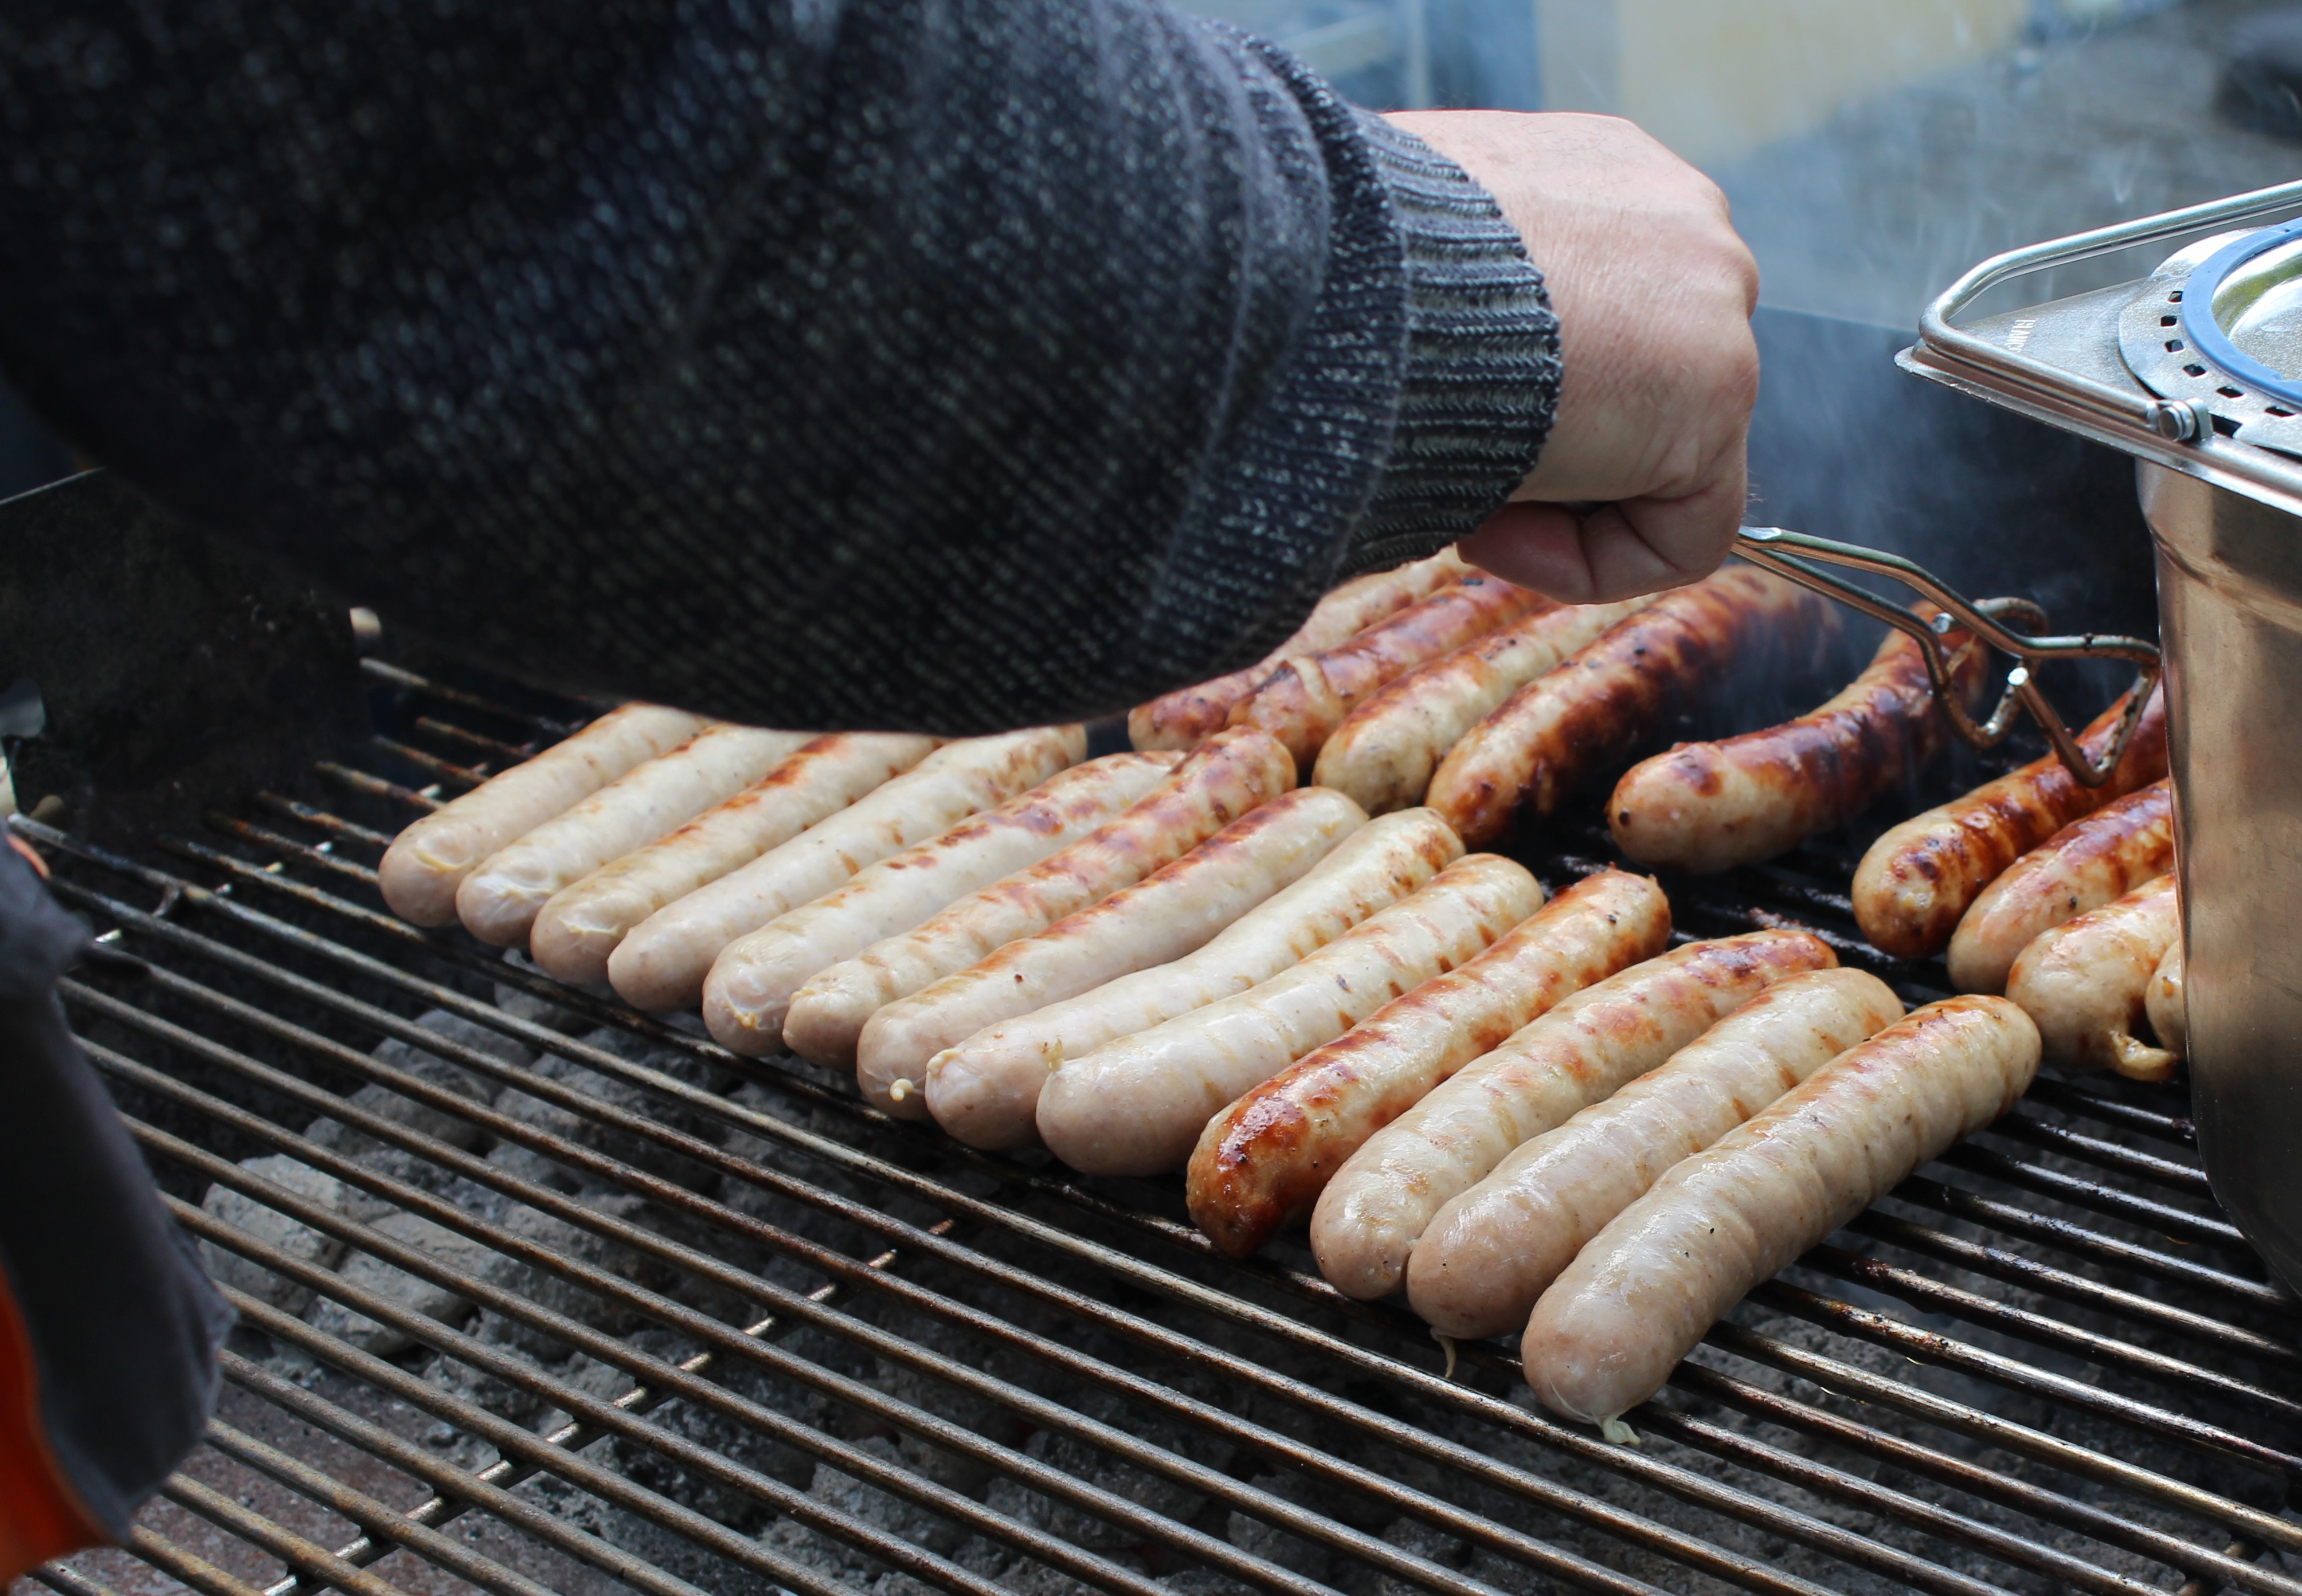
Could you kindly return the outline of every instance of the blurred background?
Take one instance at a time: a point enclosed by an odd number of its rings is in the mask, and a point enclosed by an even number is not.
[[[1630,117],[1720,182],[1760,264],[1766,305],[1909,330],[1924,303],[1974,262],[2007,248],[2301,176],[2302,9],[2288,0],[1192,0],[1190,6],[1291,46],[1361,104],[1385,108],[1430,105],[1600,111]],[[2029,284],[2033,298],[2125,280],[2151,263],[2110,261],[2085,276]]]
[[[1763,271],[1763,304],[1777,312],[1903,332],[1927,301],[1969,265],[2002,249],[2302,176],[2302,6],[2294,0],[1183,0],[1191,8],[1288,45],[1359,103],[1383,109],[1428,105],[1607,111],[1634,119],[1721,182]],[[55,479],[71,461],[0,385],[0,496]],[[2021,286],[2029,301],[2146,274],[2161,250],[2142,258],[2113,257]],[[1883,363],[1896,340],[1888,338],[1827,352],[1830,362]],[[1770,360],[1780,355],[1782,321],[1761,331]]]

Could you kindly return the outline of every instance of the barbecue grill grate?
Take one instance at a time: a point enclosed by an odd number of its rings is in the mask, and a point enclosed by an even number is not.
[[[2075,1592],[2302,1592],[2302,1525],[2285,1506],[2302,1459],[2295,1308],[2214,1205],[2172,1093],[2052,1082],[1750,1299],[1634,1423],[1644,1444],[1616,1448],[1534,1407],[1500,1345],[1441,1348],[1403,1310],[1340,1299],[1292,1243],[1247,1264],[1216,1257],[1183,1218],[1172,1182],[1076,1182],[1059,1168],[976,1154],[863,1106],[847,1083],[794,1060],[738,1061],[693,1032],[555,985],[457,934],[417,931],[380,911],[373,865],[393,827],[570,728],[480,692],[369,660],[371,683],[417,706],[407,737],[321,769],[329,807],[276,796],[136,860],[17,819],[55,864],[58,893],[104,931],[63,1000],[186,1225],[244,1287],[218,1420],[123,1550],[79,1555],[30,1577],[65,1596],[587,1592],[1119,1592],[1495,1596],[1533,1590]],[[1801,925],[1919,1002],[1940,995],[1940,968],[1888,962],[1861,943],[1841,891],[1849,862],[1812,854],[1722,879],[1670,884],[1682,936]],[[1609,859],[1597,830],[1529,863],[1555,886]]]

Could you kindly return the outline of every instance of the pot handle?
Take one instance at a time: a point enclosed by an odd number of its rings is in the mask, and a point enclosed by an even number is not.
[[[2163,674],[2160,649],[2144,639],[2115,634],[2042,635],[2047,618],[2037,605],[2021,599],[1966,600],[1922,567],[1903,557],[1778,528],[1743,527],[1736,537],[1735,551],[1747,560],[1895,626],[1919,643],[1937,699],[1960,737],[1978,748],[1995,745],[2012,728],[2018,706],[2030,712],[2072,777],[2088,788],[2105,783],[2122,759],[2146,702]],[[2138,666],[2137,679],[2117,732],[2099,760],[2090,760],[2067,723],[2037,686],[2032,667],[2039,661],[2081,659],[2120,659]],[[1962,626],[1978,639],[2016,659],[1991,716],[1978,723],[1953,691],[1952,667],[1941,634]],[[1890,578],[1918,592],[1939,608],[1932,624],[1810,562],[1844,567]],[[2013,631],[2001,620],[2031,629]]]

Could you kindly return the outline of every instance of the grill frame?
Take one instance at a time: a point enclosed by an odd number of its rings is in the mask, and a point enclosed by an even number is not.
[[[412,817],[574,723],[508,708],[490,692],[369,659],[370,682],[428,706],[401,735],[317,769],[340,802],[262,794],[248,814],[207,816],[214,839],[162,838],[153,863],[14,819],[59,865],[59,894],[109,928],[96,962],[64,987],[75,1029],[105,1022],[147,1054],[90,1044],[106,1080],[214,1129],[225,1153],[131,1115],[130,1130],[157,1163],[223,1184],[631,1377],[618,1398],[595,1396],[467,1334],[409,1317],[172,1197],[188,1229],[554,1405],[570,1423],[541,1437],[245,1296],[236,1301],[252,1327],[501,1453],[477,1478],[239,1350],[225,1362],[234,1389],[367,1455],[430,1496],[396,1508],[225,1422],[164,1494],[282,1596],[391,1596],[401,1587],[367,1569],[393,1553],[494,1596],[536,1596],[537,1580],[445,1531],[470,1515],[650,1596],[689,1596],[696,1585],[537,1506],[529,1477],[588,1492],[782,1590],[819,1596],[852,1588],[584,1455],[608,1433],[932,1588],[989,1596],[993,1577],[649,1421],[665,1407],[711,1411],[1089,1588],[1150,1596],[1168,1559],[1243,1587],[1312,1596],[1334,1587],[1284,1561],[1290,1535],[1347,1592],[1377,1580],[1452,1596],[1511,1596],[1529,1582],[1626,1592],[1678,1588],[1796,1592],[1895,1586],[1965,1596],[2049,1581],[2095,1592],[2231,1588],[2298,1596],[2302,1544],[2302,1523],[2197,1483],[2205,1470],[2254,1469],[2285,1493],[2302,1473],[2302,1406],[2232,1367],[2299,1365],[2292,1298],[2245,1270],[2251,1253],[2213,1208],[2168,1098],[2046,1082],[1983,1142],[1954,1150],[1849,1229],[1864,1253],[1827,1243],[1751,1300],[1817,1344],[1730,1321],[1633,1422],[1650,1443],[1622,1449],[1525,1405],[1514,1359],[1493,1344],[1438,1349],[1403,1308],[1348,1302],[1305,1268],[1298,1248],[1241,1264],[1215,1256],[1156,1182],[1083,1182],[886,1118],[801,1060],[740,1061],[699,1036],[522,971],[456,933],[424,933],[370,906],[384,829],[336,811]],[[148,1060],[158,1046],[269,1100],[311,1111],[763,1312],[734,1324],[389,1178]],[[267,1183],[225,1155],[240,1146],[293,1157],[697,1342],[684,1369]],[[1853,928],[1845,860],[1810,853],[1718,880],[1671,883],[1681,939],[1767,925],[1810,929],[1917,1002],[1942,995],[1940,967],[1886,960]],[[1140,1541],[1138,1550],[1087,1546],[715,1383],[714,1369],[749,1364]],[[609,1146],[698,1166],[860,1239],[844,1249],[754,1216],[609,1152],[550,1133],[370,1056],[371,1038],[398,1039],[560,1112]],[[648,1222],[617,1216],[351,1104],[341,1091],[246,1051],[256,1042],[314,1072],[387,1089],[643,1202]],[[1230,1473],[847,1310],[860,1297],[923,1316],[1066,1383],[1256,1463]],[[1008,1415],[1222,1511],[1181,1522],[921,1405],[923,1389]],[[359,1534],[325,1546],[197,1477],[224,1463],[359,1525]],[[417,1027],[403,1008],[442,1009],[614,1086],[615,1100]],[[147,1525],[130,1550],[148,1569],[208,1596],[249,1596],[256,1586]],[[681,1074],[624,1056],[458,988],[480,977],[652,1049]],[[649,1228],[672,1214],[819,1278],[810,1291],[778,1284]],[[925,1382],[902,1397],[782,1348],[800,1331]],[[1603,831],[1583,827],[1527,861],[1552,886],[1612,863]],[[1046,1332],[1052,1323],[1242,1394],[1239,1410]],[[1987,1407],[1863,1366],[1881,1355],[1922,1362],[2004,1397]],[[32,1576],[67,1596],[112,1596],[101,1553]],[[2186,1473],[2054,1432],[2095,1424],[2197,1466]],[[1378,1533],[1390,1515],[1466,1552],[1459,1567]],[[725,1095],[731,1080],[813,1117],[810,1127]],[[752,1165],[697,1127],[776,1150],[782,1168]],[[1569,1527],[1543,1534],[1507,1521],[1496,1503]],[[1316,1491],[1355,1493],[1357,1506],[1322,1512]],[[2240,1426],[2231,1401],[2285,1422]],[[2109,1551],[2144,1560],[2138,1573],[2102,1566]],[[2043,1424],[1993,1409],[2044,1404]],[[2076,1371],[2016,1357],[2029,1344]],[[1006,1318],[976,1294],[1027,1305]]]

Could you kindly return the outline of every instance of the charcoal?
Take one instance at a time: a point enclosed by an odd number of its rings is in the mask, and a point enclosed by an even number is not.
[[[520,1204],[508,1208],[500,1223],[515,1236],[656,1291],[676,1283],[670,1271],[625,1245]],[[635,1312],[549,1271],[500,1253],[487,1253],[479,1272],[488,1281],[542,1306],[611,1334],[628,1334],[642,1323]],[[573,1350],[542,1330],[506,1321],[509,1341],[547,1362],[560,1362]],[[641,1198],[604,1193],[584,1199],[585,1205],[619,1220],[635,1220],[644,1205]]]
[[[443,1355],[433,1359],[424,1372],[424,1381],[516,1425],[530,1427],[547,1404],[540,1395],[521,1385]],[[558,1378],[561,1371],[549,1367],[526,1348],[520,1327],[483,1309],[466,1331],[481,1342],[542,1373]]]
[[[223,1185],[211,1185],[201,1206],[219,1221],[300,1261],[332,1268],[342,1256],[344,1244]],[[213,1278],[291,1314],[302,1314],[314,1299],[313,1289],[273,1273],[222,1247],[203,1239],[199,1246],[204,1264]],[[241,1167],[332,1211],[344,1206],[344,1188],[340,1180],[282,1154],[241,1160]]]
[[[575,1108],[562,1106],[508,1087],[495,1100],[497,1110],[542,1132],[698,1191],[710,1191],[718,1185],[718,1173],[642,1133],[615,1127]],[[531,1066],[535,1074],[604,1105],[666,1125],[708,1141],[718,1140],[717,1129],[700,1116],[682,1113],[626,1082],[553,1055],[544,1055]]]
[[[349,1286],[372,1292],[407,1310],[452,1326],[460,1323],[472,1312],[469,1301],[448,1288],[412,1275],[365,1253],[354,1251],[340,1266],[338,1276]],[[448,1268],[477,1274],[493,1254],[484,1245],[415,1214],[397,1211],[378,1218],[372,1227],[390,1239],[422,1249]],[[321,1297],[307,1313],[307,1320],[316,1328],[378,1356],[391,1357],[415,1344],[415,1338],[403,1331],[376,1322],[333,1300]]]
[[[572,1035],[589,1028],[591,1021],[578,1012],[517,986],[497,981],[492,987],[492,1000],[497,1007],[514,1017]],[[512,948],[503,953],[504,962],[533,977],[545,979],[530,956],[523,949]],[[573,988],[589,992],[598,988],[592,995],[612,999],[612,990],[603,981]]]

